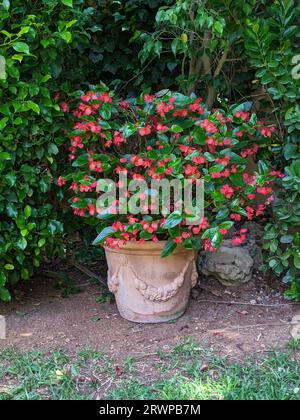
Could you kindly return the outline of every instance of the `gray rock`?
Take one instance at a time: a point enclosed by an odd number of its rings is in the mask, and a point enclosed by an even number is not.
[[[242,247],[247,250],[254,261],[254,266],[257,270],[258,269],[262,266],[264,261],[263,256],[262,249],[257,244],[257,242],[251,239]]]
[[[199,261],[200,271],[203,275],[215,277],[225,286],[238,286],[251,280],[254,266],[254,261],[246,247],[235,247],[232,245],[230,240],[227,240],[219,250],[215,252],[201,252]]]
[[[242,228],[247,229],[247,242],[242,247],[247,248],[250,254],[254,261],[254,267],[258,269],[262,266],[263,262],[263,255],[261,247],[263,237],[264,233],[262,226],[255,222],[250,221],[243,224]]]
[[[264,234],[264,230],[262,226],[257,223],[252,221],[248,221],[243,224],[242,228],[247,229],[247,237],[249,240],[253,240],[257,242],[261,242],[262,238]]]

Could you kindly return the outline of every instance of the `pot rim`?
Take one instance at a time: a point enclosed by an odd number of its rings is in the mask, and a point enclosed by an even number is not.
[[[104,246],[105,251],[110,253],[125,254],[130,253],[128,254],[148,255],[152,255],[156,254],[160,255],[167,241],[163,241],[153,242],[147,241],[141,244],[140,242],[136,241],[128,241],[123,245],[119,245],[119,249],[115,249]],[[189,254],[197,252],[195,249],[186,249],[179,244],[178,244],[176,248],[170,256],[181,254]]]

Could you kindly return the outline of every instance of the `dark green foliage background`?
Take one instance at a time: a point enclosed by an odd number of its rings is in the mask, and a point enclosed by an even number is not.
[[[27,281],[45,256],[50,259],[57,255],[64,256],[63,235],[73,222],[61,208],[61,196],[54,183],[64,162],[65,151],[63,130],[65,119],[55,98],[55,93],[62,92],[61,101],[76,89],[88,89],[89,83],[98,83],[100,79],[121,90],[129,92],[139,88],[148,74],[138,77],[139,65],[137,46],[129,47],[129,40],[138,27],[151,28],[156,12],[162,1],[130,1],[122,2],[52,0],[42,1],[5,0],[0,7],[0,55],[5,56],[7,78],[0,81],[0,286],[0,299],[10,300],[7,284],[14,284],[21,279]],[[156,79],[158,85],[163,73],[158,62],[157,71],[149,70],[148,86]]]

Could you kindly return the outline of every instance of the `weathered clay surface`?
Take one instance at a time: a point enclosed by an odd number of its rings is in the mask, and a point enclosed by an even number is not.
[[[197,284],[198,276],[195,259],[195,252],[178,247],[171,256],[163,259],[160,255],[166,242],[140,244],[132,242],[125,245],[118,250],[106,249],[106,253],[109,270],[108,275],[108,285],[111,292],[115,294],[117,304],[121,316],[130,321],[148,323],[165,322],[177,318],[183,314],[187,306],[191,289]]]
[[[235,247],[231,245],[231,241],[227,239],[219,250],[215,252],[204,252],[200,253],[200,271],[206,276],[212,276],[218,279],[224,286],[238,286],[251,280],[254,265],[254,261],[250,254],[248,249],[243,247]]]

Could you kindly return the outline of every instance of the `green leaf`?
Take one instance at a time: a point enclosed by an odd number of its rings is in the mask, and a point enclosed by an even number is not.
[[[230,109],[230,111],[234,114],[240,111],[247,112],[250,110],[253,104],[253,102],[249,101],[237,105],[233,105]]]
[[[0,287],[2,287],[6,284],[7,278],[5,274],[4,275],[3,271],[0,271]]]
[[[103,119],[108,120],[111,118],[112,108],[110,103],[103,103],[100,110],[100,114]]]
[[[56,233],[63,233],[63,227],[62,223],[56,220],[50,220],[49,224],[48,225],[48,230],[51,235],[54,235]]]
[[[5,302],[10,302],[11,300],[11,296],[8,290],[3,287],[0,287],[0,300],[4,301]]]
[[[265,162],[261,161],[258,162],[259,173],[263,175],[268,175],[269,171],[269,167],[268,166]]]
[[[43,238],[39,240],[38,243],[38,247],[41,248],[45,245],[46,241],[45,238]]]
[[[5,152],[0,152],[0,162],[6,160],[11,160],[11,157],[9,153]]]
[[[7,214],[8,216],[12,218],[16,218],[18,216],[18,212],[17,207],[15,203],[8,203],[6,208]]]
[[[91,321],[96,323],[97,322],[101,320],[102,318],[99,316],[94,316],[90,318]]]
[[[19,250],[24,251],[27,247],[28,244],[26,239],[24,237],[22,238],[18,241],[16,245],[18,249],[21,249]]]
[[[86,209],[88,205],[88,201],[89,200],[81,198],[83,199],[81,199],[77,201],[72,203],[72,207],[78,209]]]
[[[219,229],[223,229],[228,230],[232,228],[234,224],[235,223],[231,221],[228,221],[224,222],[219,225]]]
[[[239,155],[235,153],[230,149],[224,149],[219,153],[223,156],[229,156],[230,158],[230,162],[232,163],[239,164],[243,164],[245,163],[245,159]]]
[[[97,246],[104,242],[106,238],[110,236],[115,233],[114,229],[111,227],[105,227],[101,232],[96,238],[93,243],[94,246]]]
[[[221,245],[223,240],[223,236],[218,230],[210,234],[210,238],[213,248],[218,249]]]
[[[215,21],[213,26],[215,31],[218,35],[222,35],[223,31],[223,26],[221,22],[219,21]]]
[[[179,133],[183,131],[183,128],[181,126],[177,125],[173,125],[171,128],[171,131],[174,133]]]
[[[178,225],[182,222],[182,216],[181,214],[177,212],[174,212],[170,214],[166,220],[166,221],[163,228],[166,229],[171,229]]]
[[[221,208],[223,209],[220,209],[216,217],[216,219],[224,219],[228,217],[230,212],[229,209],[225,208]]]
[[[19,53],[30,54],[29,45],[23,42],[14,42],[12,45],[13,49]]]
[[[177,52],[181,45],[180,45],[181,43],[181,39],[176,38],[172,41],[171,48],[171,49],[175,57],[176,57]]]
[[[208,162],[214,162],[216,159],[211,153],[207,152],[205,152],[204,155]]]
[[[152,235],[152,234],[146,231],[142,231],[140,234],[140,237],[145,240],[146,240],[146,241],[151,239]]]
[[[123,134],[125,138],[127,138],[136,133],[137,132],[137,128],[133,123],[130,123],[126,124],[126,125],[122,131],[123,131]],[[101,126],[101,123],[100,124]]]
[[[193,248],[197,250],[200,250],[202,247],[201,241],[197,238],[196,237],[192,237],[191,240]]]
[[[57,155],[59,153],[59,149],[58,148],[54,143],[50,143],[48,147],[48,152],[50,156],[53,155]]]
[[[7,10],[9,10],[10,6],[10,1],[8,0],[3,0],[2,4],[4,9]]]
[[[22,268],[21,271],[21,278],[26,281],[27,280],[29,279],[30,275],[29,276],[29,271],[26,269]]]
[[[27,101],[26,104],[28,108],[35,112],[35,113],[40,114],[40,108],[38,104],[37,104],[32,101]]]
[[[24,207],[24,214],[27,220],[31,215],[32,213],[32,210],[30,206],[29,205],[26,205],[25,209]]]
[[[276,259],[271,259],[269,262],[270,269],[271,267],[273,270],[276,269],[276,268],[279,263]]]
[[[215,165],[214,165],[209,169],[209,173],[215,173],[223,171],[223,170],[225,167],[225,165],[217,164]]]
[[[1,132],[6,126],[8,121],[8,119],[9,118],[5,117],[1,119],[0,122],[0,128]]]
[[[73,7],[73,0],[61,0],[61,4],[62,3],[67,6],[69,7]]]
[[[166,243],[161,254],[161,257],[164,258],[165,258],[171,255],[176,248],[178,246],[172,241],[174,240],[170,238]]]
[[[207,137],[206,131],[202,128],[201,127],[197,127],[193,132],[194,139],[194,143],[198,144],[199,145],[205,145],[205,144]]]
[[[293,242],[293,235],[285,235],[280,238],[280,242],[284,244],[291,243]]]
[[[72,164],[73,167],[78,167],[86,165],[88,161],[89,156],[86,152],[86,154],[80,155]]]
[[[294,264],[297,269],[300,269],[300,252],[296,252],[294,255]]]
[[[232,182],[234,186],[236,186],[243,187],[245,184],[245,180],[241,174],[237,174],[236,172],[236,174],[232,174],[230,175],[230,179]]]

